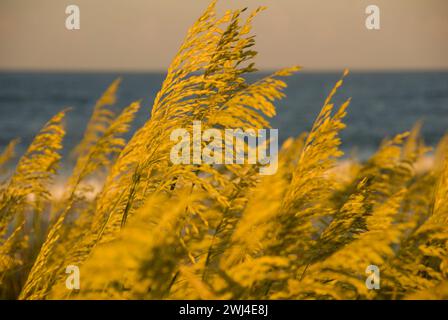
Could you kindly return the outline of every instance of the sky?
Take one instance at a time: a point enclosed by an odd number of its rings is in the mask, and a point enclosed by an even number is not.
[[[269,8],[256,18],[253,31],[256,35],[258,55],[256,61],[258,68],[267,70],[298,64],[310,71],[337,70],[348,68],[354,70],[448,70],[448,0],[222,0],[217,3],[220,14],[226,9],[247,7],[254,9],[261,4]],[[207,0],[0,0],[0,70],[93,71],[158,71],[165,70],[176,53],[188,28],[209,4]],[[380,8],[380,30],[369,30],[365,27],[366,7],[373,4]],[[66,7],[73,4],[80,7],[80,30],[66,30]]]

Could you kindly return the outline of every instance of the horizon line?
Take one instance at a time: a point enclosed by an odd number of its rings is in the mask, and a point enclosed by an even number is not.
[[[26,68],[0,68],[0,73],[30,73],[61,74],[65,73],[80,74],[114,74],[118,73],[129,74],[162,74],[168,71],[165,69],[116,69],[112,68],[108,69],[83,69],[85,68],[77,69],[73,68],[65,69],[48,69]],[[367,68],[310,68],[302,67],[297,73],[337,73],[342,72],[346,69],[348,69],[350,73],[400,73],[437,72],[441,72],[443,73],[448,72],[448,67],[444,68],[375,68],[377,69]],[[281,67],[277,68],[261,68],[253,73],[266,73],[275,72],[283,68]]]

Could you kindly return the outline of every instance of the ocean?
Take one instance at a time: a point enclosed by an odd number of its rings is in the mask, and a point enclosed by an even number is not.
[[[135,120],[134,129],[140,126],[148,119],[154,98],[161,85],[165,75],[161,73],[0,73],[0,151],[12,138],[22,138],[19,153],[24,151],[27,145],[47,120],[61,109],[71,107],[67,122],[68,133],[65,142],[65,149],[68,150],[80,140],[94,104],[104,90],[116,77],[121,76],[123,80],[119,93],[118,106],[122,108],[136,100],[142,99],[142,109]],[[408,130],[419,120],[423,121],[423,136],[427,145],[434,146],[448,129],[448,72],[352,72],[346,79],[343,86],[338,92],[335,100],[338,104],[350,97],[352,98],[346,119],[347,128],[342,133],[342,148],[347,153],[355,152],[360,158],[365,158],[377,148],[383,139]],[[277,103],[277,115],[271,121],[272,127],[279,129],[279,137],[281,141],[309,130],[331,88],[340,77],[342,73],[299,73],[287,79],[288,87],[285,91],[287,97]]]

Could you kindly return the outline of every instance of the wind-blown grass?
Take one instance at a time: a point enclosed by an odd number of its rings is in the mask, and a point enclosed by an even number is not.
[[[251,32],[252,21],[263,7],[244,17],[246,9],[229,11],[217,18],[213,1],[190,29],[171,65],[146,121],[127,143],[123,138],[141,104],[134,102],[118,114],[113,108],[120,81],[116,80],[97,102],[83,138],[71,154],[74,165],[60,198],[53,197],[50,191],[61,157],[65,111],[54,116],[38,134],[12,172],[6,172],[18,140],[12,141],[0,155],[0,173],[3,180],[0,185],[0,298],[9,299],[365,299],[447,298],[448,241],[448,138],[443,138],[436,150],[434,165],[428,170],[417,170],[417,162],[431,150],[422,143],[419,123],[411,131],[386,140],[366,162],[350,161],[344,178],[339,174],[341,133],[350,99],[337,108],[332,99],[342,86],[346,71],[330,93],[309,132],[288,139],[281,147],[277,174],[260,177],[256,166],[245,164],[208,165],[175,165],[170,162],[171,130],[178,128],[191,129],[192,121],[201,120],[203,130],[210,128],[257,129],[270,127],[269,118],[275,116],[275,100],[283,98],[284,78],[298,71],[299,67],[286,68],[253,83],[248,83],[245,76],[254,71],[255,39]],[[365,284],[368,265],[377,265],[381,271],[381,289],[369,290]],[[71,264],[81,269],[81,289],[66,289],[66,268]],[[91,178],[100,181],[100,190],[93,192]]]

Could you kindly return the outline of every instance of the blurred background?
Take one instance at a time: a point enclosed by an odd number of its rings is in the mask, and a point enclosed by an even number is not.
[[[337,98],[338,102],[352,96],[347,119],[348,128],[342,134],[344,151],[356,149],[361,158],[369,155],[385,137],[410,129],[417,120],[424,120],[423,133],[427,143],[433,146],[446,131],[448,123],[448,2],[444,0],[248,0],[227,0],[218,2],[219,11],[248,6],[253,9],[262,4],[269,8],[256,18],[254,26],[259,54],[256,60],[260,73],[267,73],[278,68],[298,64],[304,67],[303,71],[288,80],[287,98],[278,103],[278,115],[272,121],[272,127],[278,128],[281,140],[309,129],[330,89],[339,78],[344,68],[349,68],[351,72]],[[123,107],[136,99],[143,99],[143,107],[136,121],[138,127],[149,117],[152,101],[164,78],[164,73],[175,54],[187,30],[208,4],[209,0],[0,0],[0,150],[13,138],[20,137],[24,147],[50,117],[65,106],[73,107],[68,118],[67,147],[72,146],[80,139],[96,99],[117,76],[123,76],[118,106]],[[66,7],[73,4],[80,6],[81,30],[66,30]],[[365,26],[366,6],[376,4],[380,9],[380,30],[368,30]]]

